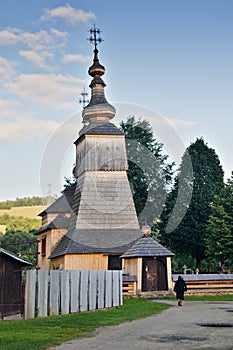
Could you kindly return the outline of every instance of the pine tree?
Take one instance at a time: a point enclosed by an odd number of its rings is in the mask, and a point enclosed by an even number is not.
[[[229,269],[233,269],[233,258],[232,254],[233,250],[233,173],[230,180],[229,179],[219,195],[215,196],[213,203],[211,203],[211,212],[208,223],[207,227],[207,231],[208,235],[206,239],[206,245],[207,247],[206,252],[207,258],[211,266],[216,270],[218,266],[224,266]]]
[[[224,174],[218,157],[214,149],[208,147],[203,138],[197,139],[186,150],[181,163],[175,183],[174,187],[171,193],[168,197],[164,211],[161,216],[162,220],[160,236],[160,242],[168,247],[179,256],[185,255],[190,256],[196,260],[196,267],[200,268],[200,262],[203,260],[206,248],[207,226],[211,210],[210,203],[214,201],[214,196],[220,192],[224,185],[223,176]],[[186,213],[180,224],[179,223],[182,218],[178,209],[176,214],[177,218],[170,222],[169,219],[171,217],[177,198],[178,189],[181,194],[178,207],[183,215],[185,205],[188,205],[185,201],[186,195],[192,191],[192,197]],[[192,173],[187,171],[186,163],[188,154],[191,158],[192,164]],[[181,190],[178,186],[182,186]]]

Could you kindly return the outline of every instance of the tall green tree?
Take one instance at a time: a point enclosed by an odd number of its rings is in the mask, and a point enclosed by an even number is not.
[[[223,265],[228,269],[233,269],[233,254],[232,256],[233,248],[233,172],[231,178],[227,182],[222,190],[219,194],[215,196],[213,203],[211,203],[211,213],[208,221],[207,230],[206,245],[207,247],[206,252],[207,260],[214,270],[217,270],[218,267]]]
[[[166,204],[162,217],[161,231],[159,236],[161,243],[169,247],[175,253],[179,256],[185,255],[190,256],[194,259],[198,268],[205,255],[206,248],[207,226],[211,211],[210,204],[214,200],[214,196],[220,192],[224,186],[224,182],[223,178],[224,174],[219,158],[214,149],[210,148],[202,138],[197,138],[195,142],[190,145],[186,150],[179,168],[178,175],[175,181],[175,185],[168,198]],[[176,224],[175,219],[172,226],[169,220],[171,216],[176,203],[178,190],[181,194],[180,199],[180,207],[187,205],[185,202],[186,193],[189,193],[192,189],[192,198],[187,208],[187,212],[179,225],[180,217]],[[192,165],[192,173],[187,171],[187,156],[191,157]],[[176,213],[179,217],[179,208]]]
[[[0,236],[0,247],[1,247],[7,250],[16,254],[21,257],[26,259],[30,261],[34,264],[36,264],[37,248],[37,237],[33,234],[33,230],[32,232],[13,231],[9,230],[5,234]]]
[[[121,121],[121,127],[126,137],[126,148],[128,160],[128,172],[127,172],[132,191],[137,214],[140,222],[142,225],[145,221],[151,226],[159,216],[164,205],[168,186],[171,182],[173,171],[173,164],[168,162],[168,155],[163,154],[163,144],[159,142],[154,136],[152,127],[148,120],[139,118],[137,121],[133,116],[127,118],[127,122]]]

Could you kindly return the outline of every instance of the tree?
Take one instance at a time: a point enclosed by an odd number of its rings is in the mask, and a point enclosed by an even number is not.
[[[214,200],[214,196],[220,192],[224,185],[223,176],[224,174],[218,157],[214,149],[208,147],[202,138],[197,138],[195,142],[190,145],[186,150],[184,155],[176,178],[174,187],[166,202],[166,204],[162,217],[161,231],[159,236],[161,243],[166,245],[175,253],[179,256],[185,255],[194,258],[196,263],[196,267],[200,268],[200,262],[204,259],[206,249],[207,225],[211,211],[210,204]],[[192,197],[189,205],[188,205],[186,214],[181,222],[178,226],[174,225],[172,230],[167,228],[176,200],[178,189],[182,182],[182,191],[180,208],[186,205],[185,200],[186,193],[192,188]],[[190,171],[187,175],[186,161],[188,154],[191,158],[192,164],[192,176],[190,176]]]
[[[33,230],[39,229],[41,225],[41,219],[34,218],[29,218],[21,216],[13,216],[6,214],[2,214],[4,215],[0,215],[0,225],[6,225],[6,231],[10,231],[17,232],[15,231],[29,232]]]
[[[7,214],[0,215],[0,224],[6,225],[6,230],[5,234],[0,235],[0,246],[7,250],[12,252],[24,258],[30,260],[34,264],[36,264],[37,246],[37,239],[33,232],[40,228],[41,224],[41,219],[36,219],[28,218],[20,216],[11,216]]]
[[[36,264],[37,246],[37,239],[33,232],[25,232],[17,231],[15,232],[10,230],[0,237],[0,246],[5,249],[14,253],[21,257],[31,261],[34,264]]]
[[[168,186],[171,182],[173,171],[172,172],[173,164],[168,164],[167,160],[168,156],[163,154],[163,144],[157,141],[153,134],[153,130],[152,127],[148,121],[140,118],[136,121],[134,117],[128,117],[126,122],[121,121],[121,127],[126,137],[126,147],[128,162],[128,177],[132,191],[137,214],[140,222],[142,225],[145,221],[151,226],[159,216],[165,201]]]
[[[222,190],[219,194],[215,196],[213,203],[211,203],[211,213],[208,222],[207,228],[206,247],[207,247],[206,252],[207,260],[214,270],[224,265],[228,269],[233,268],[233,258],[232,254],[233,248],[233,172],[231,178],[227,182]]]

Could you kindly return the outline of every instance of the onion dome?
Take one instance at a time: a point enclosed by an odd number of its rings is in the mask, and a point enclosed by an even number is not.
[[[94,51],[94,56],[93,63],[90,67],[88,71],[89,75],[93,78],[89,86],[91,89],[91,99],[88,105],[83,109],[82,116],[84,124],[108,123],[110,119],[114,117],[116,112],[115,108],[110,104],[106,101],[104,89],[106,85],[101,77],[105,72],[105,67],[101,65],[99,61],[98,54],[97,43],[102,41],[102,38],[97,38],[97,34],[100,34],[100,30],[94,27],[94,28],[90,30],[91,36],[89,40],[94,43],[95,47],[93,53]]]

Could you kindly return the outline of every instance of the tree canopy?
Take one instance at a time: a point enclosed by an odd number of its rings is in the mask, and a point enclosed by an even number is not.
[[[30,206],[45,205],[46,203],[50,203],[54,201],[55,199],[55,197],[50,196],[44,197],[32,196],[34,197],[30,197],[16,198],[16,200],[8,200],[0,202],[0,209],[10,209],[13,207]]]
[[[11,216],[7,214],[2,214],[4,215],[0,215],[0,224],[6,226],[6,233],[0,233],[0,246],[7,250],[19,255],[20,256],[31,261],[34,264],[36,264],[37,240],[36,235],[35,237],[34,232],[40,228],[41,224],[41,219],[36,219],[28,218],[20,216]]]
[[[190,145],[186,150],[184,155],[176,178],[174,187],[167,199],[165,208],[162,217],[160,236],[161,243],[166,245],[175,253],[179,256],[185,254],[195,259],[197,268],[205,255],[206,247],[207,225],[211,211],[210,206],[214,199],[215,195],[217,195],[224,185],[223,175],[224,175],[219,159],[214,149],[210,148],[204,141],[203,138],[197,138],[195,142]],[[185,216],[180,224],[171,231],[166,229],[170,217],[176,201],[177,192],[179,187],[179,180],[182,176],[182,191],[185,198],[185,192],[192,188],[192,197]],[[191,158],[192,164],[192,179],[186,176],[186,165],[185,160],[187,152]]]
[[[167,189],[171,181],[173,164],[167,163],[168,155],[163,154],[163,144],[158,141],[154,136],[152,127],[148,121],[140,118],[137,120],[133,117],[128,117],[126,122],[121,121],[121,127],[126,137],[126,148],[128,160],[128,170],[127,172],[132,191],[137,214],[141,224],[145,222],[151,225],[159,216],[165,201]]]
[[[206,249],[206,254],[207,260],[212,269],[216,270],[221,267],[224,272],[224,269],[233,269],[233,254],[232,256],[233,248],[233,172],[232,175],[220,192],[215,196],[213,201],[210,205],[210,214],[207,226]]]

